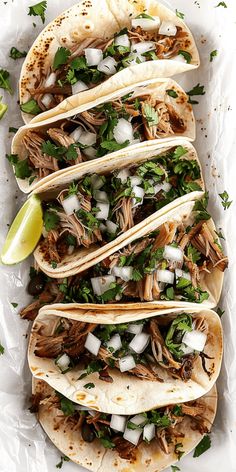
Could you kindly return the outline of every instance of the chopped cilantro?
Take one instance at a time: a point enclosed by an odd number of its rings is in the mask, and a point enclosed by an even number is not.
[[[217,50],[213,50],[210,54],[210,62],[212,62],[215,56],[216,57],[218,53],[218,51]]]
[[[205,93],[204,88],[204,84],[203,86],[198,83],[198,84],[191,89],[187,94],[189,97],[189,103],[194,104],[198,104],[199,102],[190,98],[193,96],[204,95]]]
[[[13,92],[10,82],[10,75],[8,71],[3,69],[0,69],[0,88],[7,90],[11,95]]]
[[[225,8],[227,8],[227,6],[225,2],[223,1],[219,2],[215,7],[216,8],[221,6]]]
[[[222,310],[219,306],[216,311],[217,311],[217,313],[220,318],[224,315],[225,311],[226,310]]]
[[[182,443],[177,443],[175,446],[174,451],[178,458],[179,461],[181,458],[185,453],[185,451],[184,450],[180,450],[181,447],[182,449],[183,445]]]
[[[226,190],[223,193],[219,194],[220,197],[222,201],[221,202],[224,209],[225,210],[229,208],[232,203],[232,201],[229,201],[229,196]]]
[[[171,471],[174,472],[180,471],[180,468],[174,465],[171,465]]]
[[[60,220],[58,215],[54,212],[49,210],[46,210],[43,215],[45,230],[47,231],[51,231],[51,230],[56,228],[59,223]]]
[[[201,254],[195,247],[190,244],[189,243],[187,250],[187,257],[194,263],[201,259]]]
[[[143,18],[148,19],[150,19],[154,21],[154,18],[151,16],[145,13],[143,13],[139,14],[136,18],[137,19]]]
[[[9,54],[9,57],[15,60],[21,58],[26,57],[27,53],[26,51],[20,52],[22,51],[19,51],[16,47],[12,47]]]
[[[202,220],[208,220],[211,218],[210,214],[206,210],[208,202],[208,193],[205,193],[204,197],[202,199],[198,200],[195,201],[195,204],[193,210],[197,212],[197,214],[195,218],[195,222],[197,223]]]
[[[192,55],[188,52],[184,50],[180,50],[179,49],[178,54],[183,56],[187,62],[187,63],[191,63],[192,57]]]
[[[159,120],[158,112],[150,105],[146,103],[145,103],[143,107],[144,111],[144,114],[147,121],[149,125],[149,126],[153,126],[158,124]]]
[[[55,55],[53,63],[53,70],[57,70],[60,66],[66,64],[71,53],[67,48],[63,47],[59,47]]]
[[[57,262],[55,261],[51,261],[51,266],[54,270],[57,266]]]
[[[209,435],[205,435],[196,447],[193,456],[194,458],[198,457],[208,450],[211,446],[211,440]]]
[[[96,432],[96,435],[100,440],[102,444],[105,448],[107,448],[111,449],[115,447],[115,445],[109,438],[105,436],[106,432],[102,430],[100,430]]]
[[[59,463],[57,465],[56,463],[56,468],[61,469],[63,464],[63,462],[67,462],[71,460],[70,459],[69,457],[64,455],[65,456],[61,456],[61,459]]]
[[[60,401],[60,408],[63,412],[65,416],[70,416],[74,414],[75,410],[75,404],[69,399],[59,392],[56,391],[56,395],[59,397]]]
[[[37,100],[31,99],[29,101],[25,103],[20,105],[20,109],[25,113],[32,114],[32,115],[36,115],[42,112],[41,111],[41,110],[36,101]]]
[[[16,133],[18,130],[18,128],[13,127],[9,127],[9,131],[8,129],[9,133]]]
[[[167,94],[173,98],[177,98],[178,96],[177,92],[176,91],[172,89],[168,89],[167,91],[166,89]]]
[[[88,383],[83,386],[83,387],[87,389],[91,389],[96,387],[95,386],[94,383]]]
[[[2,96],[0,96],[0,120],[1,120],[7,111],[8,109],[8,105],[3,103],[2,102]]]
[[[136,282],[140,281],[141,279],[142,281],[143,276],[141,272],[136,268],[134,268],[132,274],[132,280]]]
[[[215,232],[219,238],[225,240],[225,238],[222,232],[223,231],[218,231],[218,233],[215,229]]]
[[[104,369],[103,368],[102,362],[98,360],[93,360],[95,361],[91,361],[88,365],[85,372],[82,374],[80,376],[78,380],[80,380],[84,378],[92,373],[97,372],[99,372]]]
[[[5,348],[3,347],[1,343],[0,344],[0,355],[3,355],[5,350]]]
[[[104,141],[100,144],[101,148],[105,149],[109,151],[116,151],[124,148],[128,146],[129,145],[129,141],[127,140],[124,142],[119,144],[114,140],[107,141],[109,140],[105,141]]]
[[[100,297],[103,302],[106,302],[110,300],[114,300],[116,296],[122,293],[122,288],[119,284],[113,283],[111,283],[110,289],[109,289],[103,293]]]
[[[14,167],[15,176],[18,178],[23,179],[31,177],[32,171],[28,164],[28,160],[27,159],[23,160],[19,160],[19,159],[18,155],[14,154],[10,154],[12,155],[6,155],[6,157],[9,161]]]
[[[18,305],[18,303],[12,302],[11,301],[11,306],[12,304],[13,308],[16,308]]]
[[[175,149],[175,150],[173,154],[173,159],[176,160],[177,160],[188,152],[188,150],[182,146],[177,146]]]
[[[47,1],[43,1],[39,3],[32,6],[29,6],[29,11],[28,15],[31,16],[40,16],[43,24],[45,21],[45,11],[47,7]]]
[[[181,349],[182,345],[182,338],[185,332],[192,331],[192,318],[190,315],[182,313],[184,314],[180,315],[175,319],[171,323],[166,335],[165,339],[165,343],[170,352],[176,357],[174,358],[181,359],[183,352]]]
[[[175,13],[176,11],[176,16],[180,18],[180,19],[184,19],[185,14],[181,12],[179,12],[176,8]]]

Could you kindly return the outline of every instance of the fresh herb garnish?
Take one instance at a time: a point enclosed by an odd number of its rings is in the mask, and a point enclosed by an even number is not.
[[[51,261],[51,266],[53,269],[57,268],[57,262],[55,261]]]
[[[95,386],[94,383],[88,383],[83,386],[83,387],[87,389],[91,389],[96,387]]]
[[[59,392],[56,391],[56,395],[59,397],[60,401],[60,408],[64,414],[66,416],[70,416],[74,414],[75,410],[75,404],[69,399]]]
[[[205,435],[196,447],[193,456],[194,458],[198,457],[208,450],[211,446],[211,440],[209,435]]]
[[[136,18],[137,19],[143,18],[148,19],[150,19],[154,21],[154,18],[151,16],[145,13],[143,13],[139,14]]]
[[[208,220],[212,217],[211,216],[207,211],[206,209],[208,204],[208,199],[209,197],[208,192],[206,192],[203,198],[199,200],[196,200],[195,204],[194,205],[193,211],[196,211],[197,213],[197,214],[195,218],[195,222],[197,223],[202,220]]]
[[[20,52],[22,51],[19,51],[16,47],[12,47],[9,54],[9,57],[15,60],[21,58],[26,57],[27,53],[26,51]]]
[[[179,49],[178,54],[183,56],[185,59],[187,63],[191,63],[192,57],[192,55],[188,52],[184,50],[180,50]]]
[[[198,262],[201,258],[201,254],[195,247],[190,244],[189,244],[187,248],[187,257],[194,263]]]
[[[59,223],[60,220],[58,215],[54,212],[49,210],[46,210],[43,215],[44,223],[45,230],[49,232],[50,231],[53,229],[55,229]]]
[[[181,447],[182,449],[183,445],[182,443],[177,443],[175,446],[174,451],[178,458],[179,461],[181,458],[185,453],[185,451],[184,450],[180,450]]]
[[[16,177],[21,179],[25,179],[30,177],[32,173],[32,169],[29,167],[28,163],[28,159],[23,160],[19,160],[19,159],[18,155],[14,154],[10,154],[12,155],[6,155],[6,157],[12,165],[14,168],[14,172]]]
[[[183,352],[181,349],[182,345],[182,338],[185,332],[192,331],[192,317],[187,314],[183,314],[178,316],[175,320],[173,320],[169,328],[165,338],[165,343],[170,352],[178,359],[181,359]]]
[[[212,62],[215,56],[216,57],[218,53],[218,51],[217,50],[213,50],[210,54],[210,62]]]
[[[43,1],[39,3],[29,7],[29,11],[28,15],[31,16],[40,16],[43,24],[45,21],[45,11],[47,7],[47,1]]]
[[[182,470],[180,468],[174,465],[171,465],[171,468],[172,472],[176,472]]]
[[[101,372],[99,371],[103,370],[103,365],[101,361],[99,360],[94,360],[89,363],[84,373],[80,375],[79,379],[77,380],[80,380],[84,378],[92,373],[97,372]]]
[[[181,12],[179,12],[176,8],[175,13],[176,11],[176,16],[180,18],[180,19],[184,19],[185,14]]]
[[[105,149],[109,151],[116,151],[124,148],[128,146],[129,145],[129,141],[127,140],[123,143],[118,143],[114,140],[109,140],[111,141],[104,141],[100,144],[101,148]]]
[[[30,99],[29,101],[25,103],[20,105],[20,109],[25,113],[32,114],[32,115],[36,115],[42,112],[39,106],[38,105],[37,101],[34,99]]]
[[[70,459],[69,457],[64,455],[65,456],[61,456],[61,459],[59,463],[57,465],[56,463],[56,468],[61,469],[63,464],[63,462],[67,462],[71,460]]]
[[[63,47],[59,47],[55,55],[53,63],[53,70],[57,70],[60,66],[66,64],[71,53],[67,48]]]
[[[5,350],[5,348],[3,347],[1,343],[0,344],[0,355],[3,355]]]
[[[178,96],[177,92],[176,91],[172,89],[168,89],[167,91],[166,89],[167,94],[173,98],[177,98]]]
[[[229,208],[232,203],[232,201],[229,201],[229,196],[226,190],[223,193],[219,194],[220,197],[222,201],[221,202],[224,209],[225,210]]]
[[[12,302],[11,301],[11,306],[12,304],[13,308],[16,308],[18,305],[18,303]]]
[[[189,103],[194,104],[198,104],[199,102],[190,98],[193,96],[204,95],[205,93],[204,88],[204,84],[203,86],[198,83],[198,84],[191,89],[187,94],[189,97]]]
[[[16,133],[18,130],[18,128],[13,127],[9,127],[9,131],[8,129],[9,133]]]
[[[2,102],[2,98],[4,97],[0,96],[0,120],[1,120],[7,111],[8,109],[8,105],[3,103]]]
[[[155,108],[150,105],[146,103],[143,107],[145,117],[149,125],[149,126],[153,126],[158,124],[159,120],[158,112],[155,109]]]
[[[225,7],[223,8],[227,8],[227,6],[225,2],[223,1],[220,2],[215,6],[216,8],[220,6]]]
[[[222,310],[219,306],[216,311],[218,315],[220,318],[224,315],[225,311],[226,310]]]
[[[7,70],[1,69],[0,70],[0,88],[7,90],[11,95],[13,92],[10,82],[10,74]]]

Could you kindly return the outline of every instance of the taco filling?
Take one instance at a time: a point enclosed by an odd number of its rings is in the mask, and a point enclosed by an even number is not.
[[[155,157],[148,161],[105,174],[98,174],[86,175],[83,179],[73,182],[70,186],[59,193],[56,200],[47,201],[44,205],[44,238],[42,247],[46,260],[60,262],[66,254],[71,254],[81,246],[88,247],[95,243],[101,246],[115,239],[119,234],[123,233],[174,200],[190,192],[202,190],[201,172],[197,161],[193,159],[187,159],[188,150],[182,146],[177,146]]]
[[[75,43],[71,49],[59,47],[55,54],[53,63],[41,69],[40,74],[34,88],[27,89],[31,96],[29,100],[21,106],[21,111],[35,115],[52,108],[68,97],[93,87],[108,79],[109,77],[127,67],[132,66],[148,61],[163,59],[174,59],[191,64],[192,55],[188,51],[191,45],[191,40],[188,32],[168,21],[162,21],[157,17],[142,14],[131,20],[131,29],[124,28],[113,37],[106,40],[101,38],[88,37],[79,44]]]
[[[102,104],[62,121],[57,125],[49,127],[33,128],[26,130],[22,138],[22,145],[25,150],[26,159],[19,161],[18,155],[12,155],[8,158],[17,171],[17,161],[28,170],[20,173],[17,177],[30,179],[29,183],[33,182],[35,178],[41,179],[59,170],[73,166],[82,162],[94,159],[143,141],[161,138],[172,137],[177,134],[181,135],[187,130],[187,120],[182,118],[177,109],[178,105],[190,107],[187,103],[187,97],[183,91],[178,89],[175,97],[168,95],[167,90],[160,90],[162,97],[155,98],[150,91],[145,94],[144,89],[142,91],[131,93],[127,95]],[[173,84],[172,90],[174,94],[175,88]]]
[[[32,398],[31,412],[39,412],[39,420],[42,419],[42,425],[44,424],[43,415],[41,419],[41,413],[46,410],[49,416],[56,418],[57,429],[71,430],[79,433],[78,440],[82,440],[86,443],[94,443],[94,448],[97,445],[111,449],[123,459],[132,462],[136,460],[139,449],[143,445],[148,448],[155,444],[159,448],[166,454],[176,453],[176,460],[180,458],[184,453],[181,440],[188,434],[188,429],[199,432],[201,436],[210,431],[212,425],[207,411],[209,407],[204,400],[204,397],[196,400],[174,405],[170,405],[132,416],[109,414],[88,409],[73,402],[58,392],[51,389],[47,396],[37,392]]]
[[[164,382],[163,374],[164,370],[173,378],[178,378],[184,381],[190,380],[194,371],[194,365],[200,355],[202,362],[202,367],[211,379],[212,371],[212,358],[207,355],[204,350],[208,334],[208,326],[206,318],[183,313],[172,319],[160,316],[135,322],[110,325],[100,325],[64,318],[59,318],[50,335],[44,334],[43,329],[38,329],[37,340],[34,352],[36,356],[53,359],[60,372],[65,374],[79,363],[82,373],[78,379],[82,379],[93,372],[97,372],[100,379],[106,382],[113,382],[114,369],[127,373],[146,380]],[[207,359],[210,359],[210,370],[207,369]]]

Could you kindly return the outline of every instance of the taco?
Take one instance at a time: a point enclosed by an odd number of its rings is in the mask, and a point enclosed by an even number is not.
[[[90,0],[75,5],[58,17],[46,27],[38,37],[31,48],[23,65],[20,80],[20,101],[24,119],[27,124],[36,115],[36,120],[40,121],[70,110],[80,103],[85,103],[129,85],[133,86],[144,80],[149,82],[158,77],[169,77],[181,72],[187,71],[199,66],[199,55],[192,34],[182,20],[171,11],[156,1],[142,0],[134,1],[126,0],[112,1],[100,0],[99,4],[94,0]],[[49,110],[42,118],[40,114],[46,110]]]
[[[218,315],[213,311],[202,309],[194,311],[190,309],[184,310],[176,309],[164,314],[160,310],[145,312],[139,311],[135,313],[124,310],[114,316],[108,312],[104,314],[94,310],[85,315],[83,310],[72,313],[65,310],[58,310],[55,304],[43,308],[34,322],[29,341],[28,361],[33,376],[45,381],[53,388],[73,401],[106,413],[125,414],[134,414],[169,404],[193,400],[205,394],[212,388],[219,374],[222,357],[222,327]]]
[[[137,307],[143,302],[149,302],[146,307],[182,306],[186,303],[203,303],[211,308],[217,305],[221,293],[224,271],[227,267],[228,261],[220,245],[213,221],[206,209],[206,196],[202,200],[192,201],[182,204],[157,218],[154,214],[135,227],[104,246],[99,248],[97,244],[88,248],[82,247],[68,250],[68,246],[59,242],[56,230],[52,230],[50,237],[44,238],[33,253],[39,268],[49,277],[62,279],[78,274],[72,281],[68,279],[68,290],[72,284],[73,289],[70,301],[81,303],[85,301],[95,304],[102,304],[107,301],[111,304],[122,303]]]
[[[174,405],[170,404],[163,408],[157,409],[134,416],[123,416],[84,409],[56,392],[41,380],[33,379],[32,391],[33,391],[31,412],[36,412],[39,422],[55,446],[67,457],[78,464],[93,472],[105,472],[112,470],[135,472],[142,472],[146,470],[150,472],[159,472],[174,463],[193,449],[198,444],[205,434],[210,432],[215,417],[217,406],[217,391],[215,385],[210,391],[199,399]]]
[[[11,153],[9,159],[13,166],[21,191],[28,192],[66,171],[71,171],[75,165],[83,165],[87,161],[105,156],[111,152],[114,158],[120,155],[121,150],[128,147],[135,151],[140,147],[145,147],[164,138],[185,137],[191,140],[195,139],[195,121],[192,110],[192,106],[188,103],[188,97],[178,84],[170,79],[159,79],[154,84],[137,87],[129,86],[121,91],[108,94],[104,97],[95,99],[84,105],[80,105],[67,113],[41,123],[35,123],[21,128],[14,136]]]

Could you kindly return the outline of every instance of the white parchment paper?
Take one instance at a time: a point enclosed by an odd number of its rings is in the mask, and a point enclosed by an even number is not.
[[[222,319],[225,338],[225,351],[221,374],[218,381],[219,397],[219,408],[211,436],[212,448],[199,458],[193,458],[192,453],[177,464],[183,472],[211,472],[215,471],[236,472],[236,313],[236,226],[234,220],[236,205],[236,36],[236,0],[226,0],[227,8],[222,6],[216,7],[218,0],[173,0],[164,3],[173,9],[177,9],[185,14],[185,19],[195,36],[201,57],[201,68],[177,78],[187,91],[198,83],[205,86],[206,95],[199,97],[199,104],[194,106],[197,122],[197,139],[195,143],[203,167],[207,188],[210,194],[210,209],[218,227],[222,229],[226,239],[224,246],[230,258],[230,265],[226,273],[223,293],[220,305],[225,311]],[[45,436],[34,416],[28,411],[31,382],[26,360],[28,322],[19,319],[17,310],[27,304],[29,298],[25,291],[28,275],[30,260],[15,267],[0,267],[0,341],[5,348],[5,353],[0,358],[0,472],[52,472],[57,470],[56,465],[60,460],[60,454]],[[5,153],[9,152],[12,135],[8,132],[9,126],[19,127],[22,123],[17,102],[17,86],[22,60],[15,61],[9,58],[10,47],[14,46],[21,50],[27,50],[43,27],[40,17],[27,16],[29,6],[38,2],[32,0],[0,0],[0,68],[7,69],[11,74],[11,81],[15,91],[12,97],[0,88],[4,103],[8,103],[9,111],[0,122],[0,223],[1,227],[0,246],[2,246],[9,225],[25,198],[19,192],[11,169],[5,157]],[[46,23],[50,21],[59,13],[73,4],[72,0],[48,0],[48,7],[46,13]],[[233,203],[228,210],[224,211],[218,194],[227,190]],[[63,465],[64,472],[78,472],[84,469],[66,461]],[[210,63],[210,53],[217,49],[218,55]],[[18,303],[17,309],[12,307],[11,302]]]

